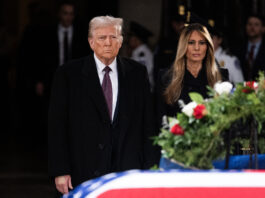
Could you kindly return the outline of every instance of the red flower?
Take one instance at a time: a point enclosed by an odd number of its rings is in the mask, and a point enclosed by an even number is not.
[[[247,93],[253,92],[254,90],[258,88],[257,83],[254,81],[248,81],[246,82],[245,83],[245,88],[242,89],[242,92]]]
[[[176,124],[170,129],[171,130],[169,131],[175,135],[183,135],[184,133],[184,131],[180,125]]]
[[[200,119],[204,117],[207,113],[206,107],[202,104],[198,104],[194,109],[193,115],[196,119]]]

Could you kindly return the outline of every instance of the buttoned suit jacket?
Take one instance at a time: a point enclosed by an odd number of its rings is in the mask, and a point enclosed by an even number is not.
[[[132,169],[144,169],[149,168],[157,162],[157,148],[153,148],[151,137],[155,135],[153,113],[152,99],[150,95],[150,91],[147,72],[144,66],[132,60],[124,58],[117,57],[118,80],[119,84],[118,99],[116,110],[113,122],[111,123],[108,112],[107,107],[99,79],[94,58],[92,54],[87,57],[72,61],[59,68],[55,74],[51,96],[49,114],[49,173],[52,177],[57,176],[71,174],[73,185],[75,186],[89,179],[109,173],[111,164],[111,136],[110,131],[119,132],[118,158],[117,161],[117,171],[122,171]]]

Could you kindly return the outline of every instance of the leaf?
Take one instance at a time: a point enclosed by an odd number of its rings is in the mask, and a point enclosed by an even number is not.
[[[195,118],[193,117],[189,117],[188,123],[191,124],[195,121]]]
[[[159,168],[157,164],[153,165],[151,168],[150,166],[150,170],[159,170]]]
[[[200,104],[204,102],[204,100],[201,94],[200,94],[196,92],[190,92],[189,95],[192,101],[194,101],[199,104]]]
[[[176,136],[175,139],[174,144],[176,147],[179,143],[183,142],[183,140],[182,136]]]

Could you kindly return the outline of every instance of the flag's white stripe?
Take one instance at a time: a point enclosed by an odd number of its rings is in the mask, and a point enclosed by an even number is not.
[[[221,172],[175,172],[177,173],[171,172],[167,173],[137,173],[129,174],[111,181],[105,184],[104,185],[88,195],[86,198],[95,197],[108,190],[113,189],[136,188],[145,188],[168,187],[261,187],[265,188],[265,173],[245,172],[237,172],[233,173]]]

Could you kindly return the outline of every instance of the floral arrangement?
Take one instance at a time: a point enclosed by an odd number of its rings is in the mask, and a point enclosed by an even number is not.
[[[262,131],[262,126],[265,122],[265,81],[264,74],[260,73],[259,78],[255,81],[239,83],[234,87],[230,82],[217,82],[213,88],[208,87],[210,99],[205,99],[198,93],[193,92],[189,94],[192,101],[186,105],[182,103],[182,111],[175,116],[177,117],[163,117],[163,126],[159,135],[154,138],[154,143],[162,147],[162,156],[179,163],[183,166],[187,168],[209,169],[214,168],[212,164],[213,160],[220,159],[224,159],[226,151],[225,149],[224,134],[226,130],[230,128],[232,124],[239,120],[243,120],[243,123],[250,118],[253,118],[256,122],[259,135]],[[259,139],[260,148],[265,148],[265,143],[264,139]]]

